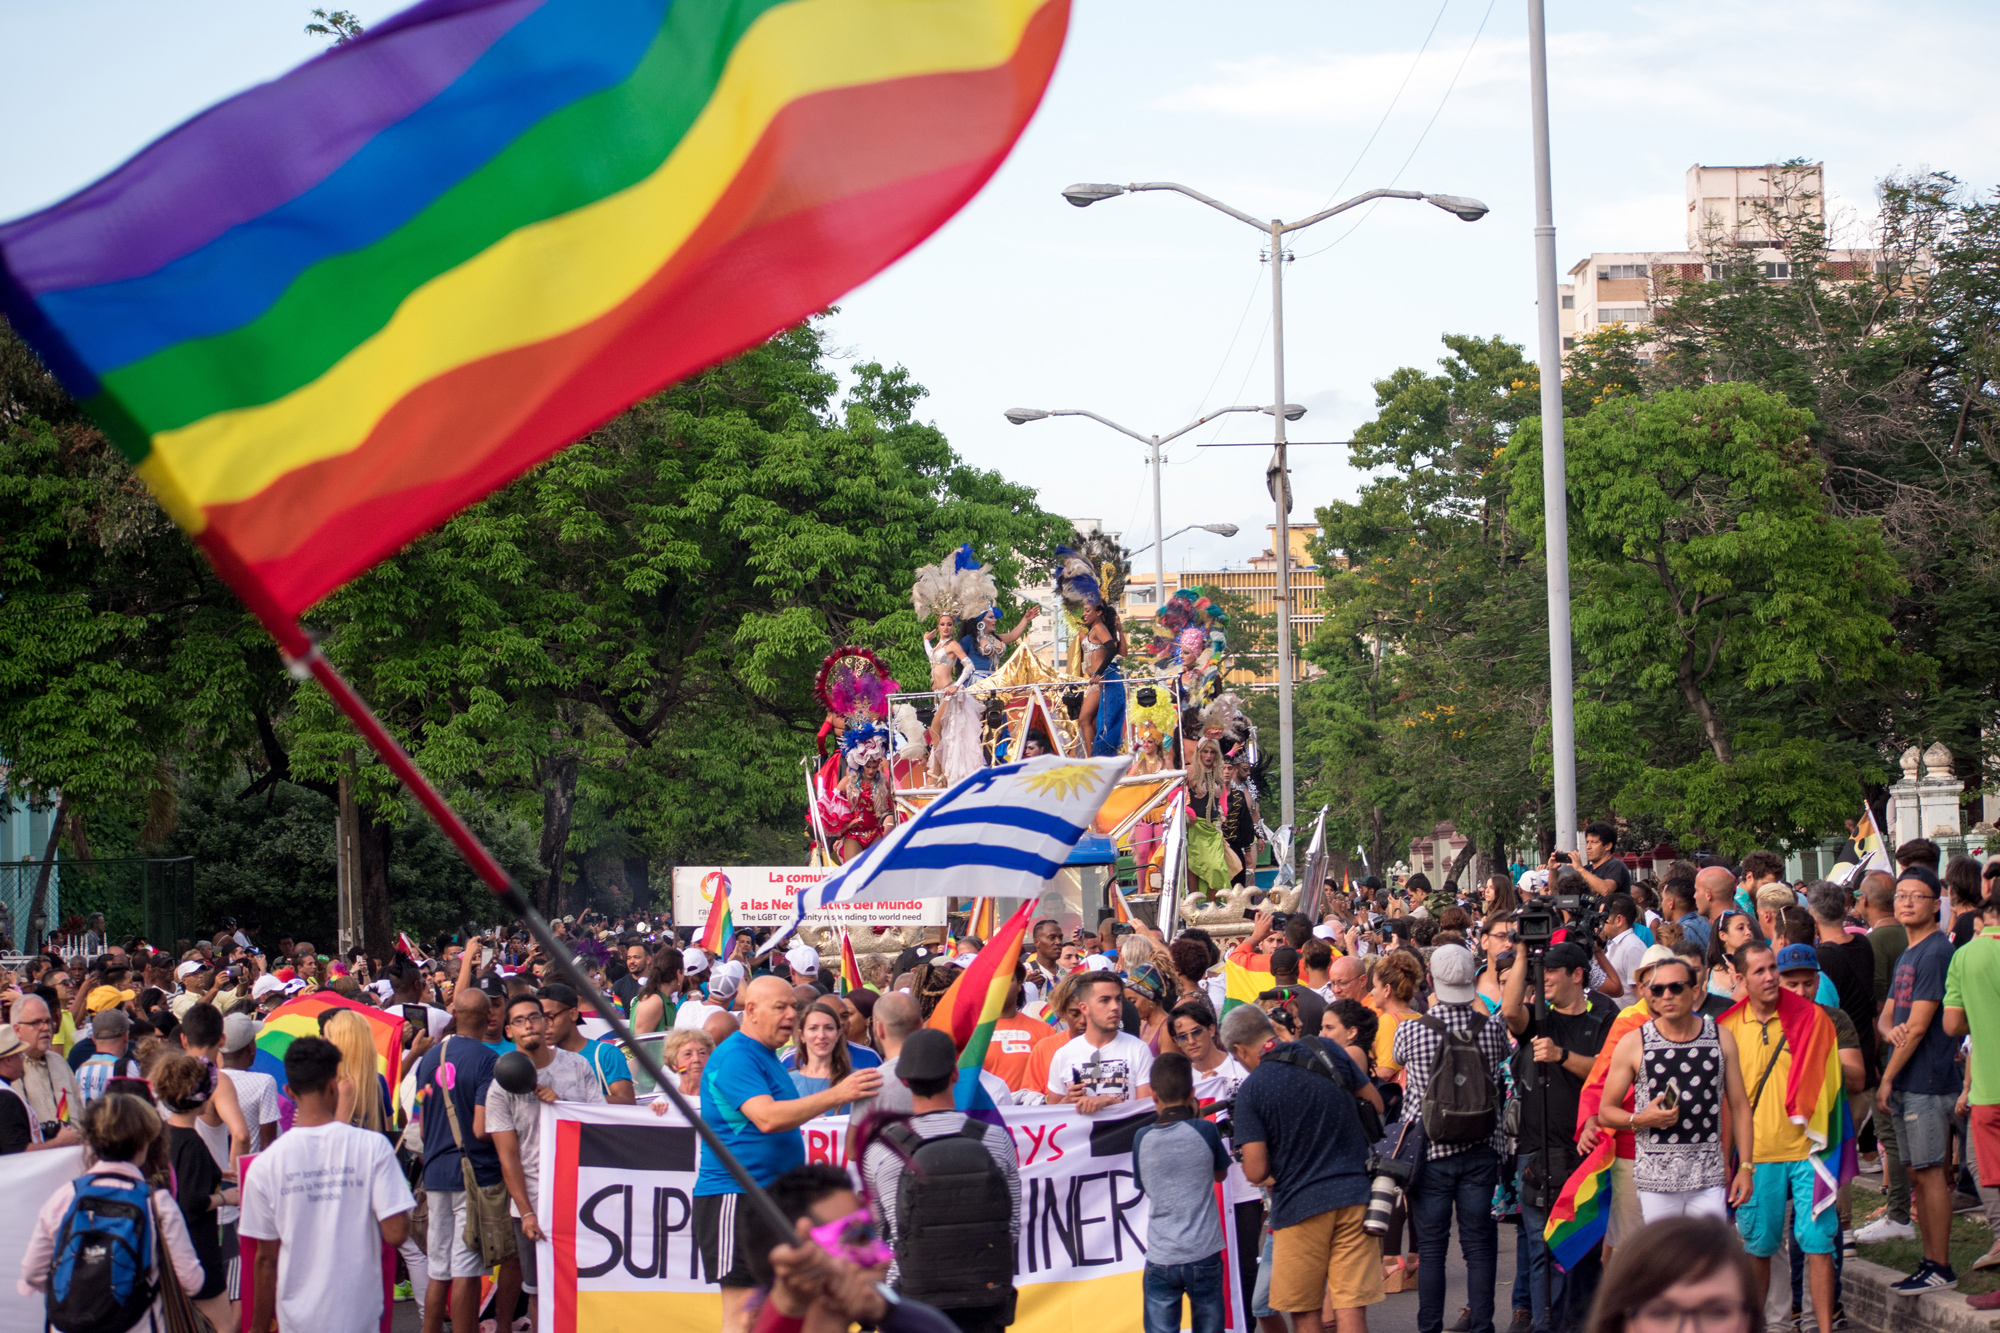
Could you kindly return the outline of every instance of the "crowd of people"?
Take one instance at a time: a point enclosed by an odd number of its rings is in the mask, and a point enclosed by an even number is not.
[[[1906,842],[1892,871],[1793,885],[1767,852],[1634,878],[1606,826],[1592,825],[1583,851],[1461,895],[1423,880],[1325,887],[1318,919],[1266,910],[1238,940],[1107,918],[1095,933],[1034,922],[980,1080],[995,1106],[1063,1104],[1088,1117],[1139,1119],[1132,1166],[1149,1201],[1142,1317],[1148,1333],[1220,1331],[1232,1293],[1266,1333],[1362,1332],[1370,1305],[1414,1288],[1419,1332],[1631,1332],[1761,1333],[1774,1263],[1788,1263],[1795,1333],[1843,1328],[1842,1264],[1853,1243],[1912,1237],[1924,1255],[1897,1293],[1952,1287],[1951,1218],[1968,1203],[2000,1218],[2000,868]],[[223,1328],[250,1302],[250,1327],[374,1328],[385,1252],[431,1333],[531,1320],[539,1291],[540,1104],[660,1101],[626,1049],[587,1035],[579,993],[521,929],[467,930],[377,961],[224,923],[213,938],[163,950],[136,939],[39,954],[0,979],[0,1154],[84,1145],[89,1171],[42,1204],[20,1283],[56,1310],[112,1302],[95,1328],[140,1328],[183,1303]],[[666,921],[588,914],[555,925],[747,1173],[795,1226],[779,1234],[717,1154],[701,1152],[690,1219],[704,1280],[720,1288],[728,1333],[874,1322],[893,1329],[1002,1330],[1014,1322],[1022,1181],[1011,1135],[957,1107],[958,1048],[928,1020],[984,941],[949,937],[863,958],[852,988],[803,943],[761,955],[746,931],[711,958]],[[1803,1051],[1833,1052],[1863,1155],[1885,1182],[1881,1216],[1852,1219],[1847,1189],[1832,1197],[1792,1089]],[[1543,1236],[1566,1182],[1605,1137],[1615,1149],[1602,1243],[1563,1264]],[[345,999],[284,1053],[283,1082],[254,1068],[262,1019],[307,993]],[[149,1260],[135,1277],[75,1262],[82,1238],[137,1210]],[[849,1116],[848,1168],[807,1162],[801,1127],[829,1113]],[[388,1086],[362,1006],[402,1019],[402,1086]],[[1456,1236],[1467,1302],[1451,1319],[1445,1267]],[[1517,1227],[1513,1282],[1499,1281],[1500,1227]]]

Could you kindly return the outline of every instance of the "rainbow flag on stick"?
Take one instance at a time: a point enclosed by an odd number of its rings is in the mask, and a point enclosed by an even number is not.
[[[849,994],[860,988],[861,980],[849,933],[844,927],[841,932],[840,947],[839,993],[843,995]]]
[[[817,312],[916,246],[968,202],[1003,161],[1041,99],[1066,33],[1068,0],[425,0],[287,74],[208,109],[69,199],[0,227],[0,308],[293,658],[311,647],[295,618],[329,592],[633,403]]]
[[[708,915],[697,945],[713,962],[721,962],[733,940],[734,929],[728,881],[724,878],[716,885]]]
[[[1011,989],[1032,915],[1035,900],[1027,900],[995,933],[942,997],[926,1025],[950,1034],[960,1051],[955,1099],[958,1110],[996,1125],[1002,1122],[997,1108],[981,1087],[979,1077],[994,1030]]]

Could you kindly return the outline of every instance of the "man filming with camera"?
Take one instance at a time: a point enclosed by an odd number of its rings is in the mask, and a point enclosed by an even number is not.
[[[1552,1263],[1543,1235],[1548,1212],[1580,1158],[1573,1139],[1581,1090],[1617,1012],[1616,1004],[1587,988],[1590,959],[1581,946],[1567,942],[1541,947],[1527,936],[1534,922],[1522,921],[1523,934],[1504,984],[1501,1015],[1517,1041],[1513,1062],[1517,1115],[1517,1167],[1523,1216],[1522,1242],[1529,1246],[1529,1282],[1534,1333],[1557,1333],[1582,1325],[1600,1272],[1596,1253],[1567,1274]]]

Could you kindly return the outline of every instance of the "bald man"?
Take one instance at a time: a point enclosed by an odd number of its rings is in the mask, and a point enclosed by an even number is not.
[[[1329,984],[1334,999],[1352,999],[1365,1004],[1369,1001],[1368,975],[1359,962],[1350,956],[1343,955],[1334,959],[1328,970]]]
[[[701,1114],[758,1185],[767,1185],[785,1172],[806,1162],[801,1125],[841,1104],[873,1096],[882,1085],[879,1069],[860,1069],[825,1091],[801,1098],[776,1054],[795,1034],[800,999],[783,979],[768,975],[753,979],[743,990],[739,1032],[718,1043],[702,1077]],[[745,1333],[749,1326],[747,1302],[758,1281],[746,1253],[755,1233],[741,1204],[741,1188],[715,1155],[704,1152],[694,1192],[692,1219],[706,1281],[721,1285],[723,1302],[723,1333]]]
[[[1700,870],[1695,877],[1695,909],[1708,923],[1711,935],[1718,929],[1717,922],[1722,913],[1736,909],[1737,880],[1733,872],[1722,866],[1711,865]]]

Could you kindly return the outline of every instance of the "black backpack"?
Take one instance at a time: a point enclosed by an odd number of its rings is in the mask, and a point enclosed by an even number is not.
[[[969,1118],[959,1133],[925,1140],[906,1124],[894,1125],[882,1136],[914,1162],[901,1173],[897,1188],[897,1234],[889,1239],[897,1257],[900,1293],[943,1310],[998,1305],[1011,1299],[1015,1260],[1010,1235],[1013,1207],[1004,1174],[985,1145],[986,1126]]]
[[[1468,1144],[1488,1141],[1495,1127],[1497,1115],[1492,1074],[1476,1040],[1488,1020],[1484,1013],[1473,1013],[1473,1024],[1465,1034],[1455,1033],[1428,1013],[1414,1019],[1443,1039],[1429,1081],[1422,1094],[1421,1117],[1426,1137],[1432,1142],[1446,1144]]]

